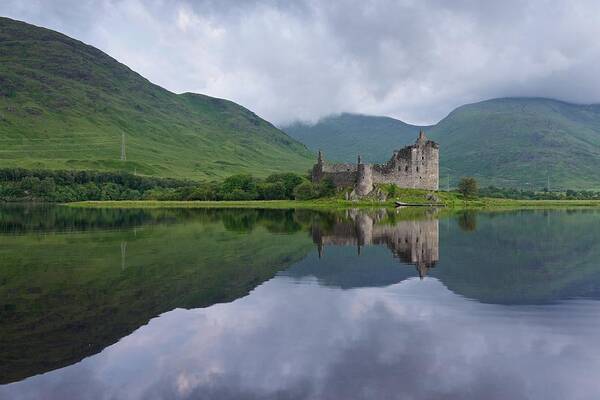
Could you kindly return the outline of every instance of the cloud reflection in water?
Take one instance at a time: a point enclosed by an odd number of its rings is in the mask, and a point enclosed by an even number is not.
[[[194,310],[175,310],[164,314],[101,353],[78,364],[0,388],[1,398],[30,399],[44,392],[49,399],[76,398],[127,398],[131,399],[176,398],[254,399],[262,398],[307,399],[377,398],[478,399],[593,399],[600,394],[596,372],[600,370],[600,348],[592,347],[599,324],[593,316],[600,312],[600,305],[593,301],[571,301],[549,306],[516,307],[480,304],[455,295],[434,278],[411,279],[383,288],[364,288],[345,290],[319,286],[311,279],[297,280],[280,276],[260,286],[248,296],[230,303]]]

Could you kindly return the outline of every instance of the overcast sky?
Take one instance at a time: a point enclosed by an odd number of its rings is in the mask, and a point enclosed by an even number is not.
[[[346,111],[390,116],[414,123],[435,123],[460,104],[504,96],[542,96],[583,103],[600,102],[600,1],[490,0],[339,1],[321,0],[273,1],[179,0],[1,0],[0,14],[57,30],[101,49],[157,84],[177,93],[189,91],[230,99],[244,105],[270,121],[280,124],[297,119],[313,121],[325,115]]]

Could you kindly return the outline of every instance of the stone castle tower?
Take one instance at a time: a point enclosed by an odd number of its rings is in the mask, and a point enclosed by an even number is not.
[[[411,188],[431,190],[439,190],[439,145],[428,139],[422,130],[414,144],[393,152],[392,158],[386,164],[364,164],[359,155],[357,164],[348,163],[338,164],[326,164],[323,159],[323,154],[319,150],[317,162],[312,169],[312,182],[319,182],[324,179],[330,179],[337,188],[344,188],[353,187],[357,195],[364,196],[370,193],[374,189],[374,184],[383,183],[392,183],[403,188]]]

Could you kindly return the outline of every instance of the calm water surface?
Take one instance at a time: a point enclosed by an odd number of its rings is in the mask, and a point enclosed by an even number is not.
[[[600,212],[590,210],[529,211],[443,215],[427,210],[323,212],[280,210],[83,210],[41,206],[2,206],[0,210],[0,399],[545,399],[600,399]]]

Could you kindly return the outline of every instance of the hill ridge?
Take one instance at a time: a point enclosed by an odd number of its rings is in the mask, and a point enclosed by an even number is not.
[[[231,101],[189,92],[176,94],[158,86],[101,50],[58,32],[0,16],[0,142],[0,167],[68,169],[122,170],[148,175],[198,179],[218,179],[236,173],[250,173],[262,176],[276,172],[288,171],[303,172],[310,167],[312,155],[306,147],[248,109]],[[120,161],[122,134],[126,136],[126,161]]]

